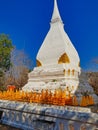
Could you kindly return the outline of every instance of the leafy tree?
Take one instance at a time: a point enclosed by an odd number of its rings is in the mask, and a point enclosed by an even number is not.
[[[8,71],[11,65],[10,56],[11,58],[11,52],[13,48],[12,42],[8,35],[4,34],[0,34],[0,73],[1,75],[0,76],[2,76],[3,72],[7,71],[7,69]]]
[[[0,90],[3,90],[4,89],[5,77],[5,72],[9,70],[11,65],[11,59],[10,61],[11,56],[11,52],[13,48],[12,42],[8,35],[4,34],[0,34]]]

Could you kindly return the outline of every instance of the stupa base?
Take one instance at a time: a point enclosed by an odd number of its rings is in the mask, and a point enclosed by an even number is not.
[[[55,65],[52,65],[39,67],[35,67],[33,71],[30,73],[29,74],[29,78],[28,83],[21,89],[24,91],[32,92],[31,91],[41,92],[42,89],[46,90],[47,89],[52,91],[50,92],[54,92],[56,90],[54,89],[59,89],[59,88],[63,89],[67,89],[68,87],[68,89],[71,93],[71,94],[75,95],[73,94],[77,95],[79,100],[81,100],[81,98],[84,94],[88,94],[92,96],[93,96],[95,103],[98,103],[98,98],[95,94],[93,89],[89,84],[87,80],[87,75],[83,72],[79,73],[79,70],[78,72],[72,69],[70,69],[64,64],[59,64]],[[68,67],[72,68],[72,66],[70,66]]]

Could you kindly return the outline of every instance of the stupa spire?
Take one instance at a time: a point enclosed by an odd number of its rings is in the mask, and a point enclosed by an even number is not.
[[[59,11],[57,3],[57,0],[54,0],[54,8],[52,16],[51,23],[54,23],[59,21],[62,22],[62,21]]]

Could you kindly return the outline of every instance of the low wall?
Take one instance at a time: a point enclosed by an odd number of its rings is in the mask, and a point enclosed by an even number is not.
[[[74,107],[66,106],[65,107],[59,106],[51,106],[42,104],[38,104],[32,103],[32,104],[16,102],[12,101],[8,101],[0,100],[0,114],[1,122],[8,125],[23,129],[24,130],[97,130],[98,126],[98,114],[96,113],[92,113],[89,108]]]

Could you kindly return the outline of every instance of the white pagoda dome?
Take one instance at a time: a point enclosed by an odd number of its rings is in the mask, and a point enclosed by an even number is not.
[[[63,65],[70,69],[74,69],[79,71],[80,67],[79,69],[80,59],[76,50],[73,45],[68,36],[64,30],[64,26],[58,10],[57,3],[57,1],[55,0],[54,3],[54,9],[51,21],[51,26],[49,31],[42,45],[39,50],[38,54],[37,55],[37,66],[45,66],[50,65],[65,64]]]
[[[54,0],[54,8],[50,26],[50,29],[38,52],[36,59],[37,63],[37,65],[31,73],[29,73],[29,78],[28,82],[23,88],[23,90],[29,90],[27,91],[35,90],[40,91],[38,90],[47,89],[53,90],[55,89],[62,86],[64,88],[67,86],[74,87],[74,91],[77,89],[79,82],[80,66],[80,59],[78,54],[75,48],[70,40],[68,36],[64,30],[64,25],[63,23],[58,9],[57,2],[58,1]],[[52,81],[57,81],[55,82]]]

